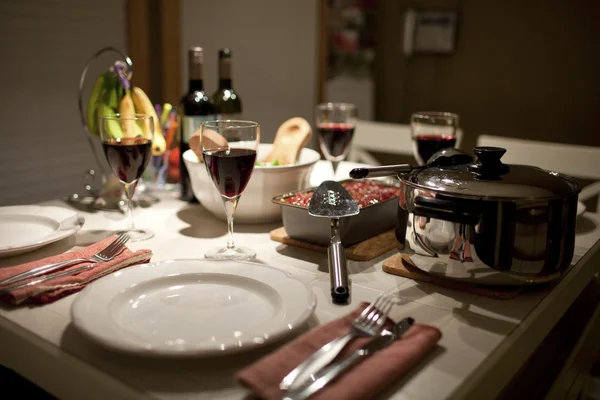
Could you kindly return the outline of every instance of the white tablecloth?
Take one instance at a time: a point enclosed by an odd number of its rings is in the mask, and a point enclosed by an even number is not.
[[[310,285],[318,300],[316,311],[302,331],[346,314],[363,301],[370,301],[383,292],[396,293],[403,302],[390,313],[392,318],[411,316],[419,322],[438,326],[443,334],[439,347],[388,392],[389,398],[422,400],[460,397],[475,393],[485,396],[495,392],[505,384],[534,349],[531,343],[539,343],[597,270],[600,260],[598,245],[589,251],[600,238],[600,215],[586,213],[580,220],[580,232],[577,236],[575,266],[551,292],[524,293],[511,300],[501,301],[446,289],[387,274],[381,270],[382,261],[393,255],[393,251],[369,262],[350,261],[351,304],[344,306],[331,304],[326,255],[284,245],[270,240],[269,232],[280,224],[236,226],[236,243],[255,248],[260,261],[289,272]],[[282,344],[275,343],[263,349],[226,357],[183,361],[147,360],[113,353],[88,342],[70,324],[70,307],[76,294],[53,303],[34,308],[0,309],[0,363],[12,368],[61,399],[218,399],[242,399],[247,393],[233,381],[233,373]],[[164,196],[159,203],[134,212],[137,226],[151,228],[157,235],[149,241],[129,244],[132,249],[150,248],[154,252],[153,261],[180,258],[201,258],[208,247],[225,244],[226,226],[199,206],[180,202],[173,193]],[[112,212],[85,213],[86,222],[79,234],[29,254],[0,261],[0,267],[46,256],[91,243],[125,224],[124,215]],[[338,176],[347,176],[348,165],[341,164]],[[59,201],[46,203],[66,205]]]

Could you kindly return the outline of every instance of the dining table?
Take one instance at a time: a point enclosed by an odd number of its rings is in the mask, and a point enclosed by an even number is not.
[[[281,226],[281,222],[253,225],[235,224],[235,242],[257,251],[256,261],[281,270],[303,281],[312,289],[317,301],[314,312],[305,324],[286,336],[257,348],[233,354],[186,358],[143,357],[110,350],[88,340],[72,325],[71,306],[78,294],[73,294],[48,304],[25,306],[2,305],[0,309],[0,363],[16,372],[57,398],[65,400],[192,399],[249,399],[250,392],[235,381],[234,374],[301,334],[345,315],[382,294],[393,295],[398,300],[388,316],[396,320],[409,316],[421,323],[437,327],[443,334],[437,346],[404,376],[377,397],[396,400],[495,399],[522,373],[522,368],[600,270],[600,213],[586,212],[578,217],[574,259],[568,272],[557,282],[524,292],[511,299],[502,300],[446,288],[386,273],[382,269],[383,261],[398,253],[397,248],[369,261],[348,261],[351,297],[347,305],[332,304],[326,254],[284,244],[271,240],[269,232]],[[152,262],[173,259],[202,259],[206,250],[224,243],[228,226],[199,205],[181,201],[176,190],[146,192],[159,200],[150,206],[134,208],[135,224],[152,230],[156,235],[149,240],[127,244],[131,250],[152,249]],[[57,254],[97,242],[125,225],[125,214],[117,211],[76,208],[85,219],[84,227],[74,235],[26,254],[0,259],[1,268]],[[320,160],[311,176],[311,185],[328,178],[328,163]],[[343,178],[356,163],[341,162],[336,178]],[[38,204],[74,208],[62,199],[55,199]],[[578,335],[578,341],[589,342],[590,328]]]

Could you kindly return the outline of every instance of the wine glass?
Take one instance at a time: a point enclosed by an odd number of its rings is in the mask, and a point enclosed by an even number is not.
[[[413,154],[420,166],[426,164],[430,157],[438,151],[447,148],[451,148],[455,146],[456,142],[455,134],[458,127],[458,115],[453,113],[445,112],[419,112],[411,114],[411,132],[413,144]]]
[[[240,197],[250,179],[256,160],[257,151],[260,140],[260,128],[258,123],[250,121],[228,120],[214,120],[203,122],[201,126],[203,159],[208,173],[221,196],[224,204],[228,227],[228,239],[225,247],[210,250],[205,254],[205,258],[214,259],[241,260],[255,258],[256,252],[250,248],[235,246],[233,238],[233,224],[235,211]]]
[[[332,103],[330,102],[317,105],[316,110],[316,121],[318,137],[321,149],[326,159],[330,161],[333,169],[333,176],[335,176],[339,162],[346,158],[355,129],[357,116],[357,110],[355,104],[345,103]]]
[[[411,131],[413,146],[413,154],[419,165],[425,165],[432,156],[437,152],[445,148],[451,148],[455,146],[456,142],[455,132],[458,126],[458,115],[447,112],[418,112],[411,115]],[[445,231],[447,237],[452,231],[452,223],[448,221],[437,220],[433,218],[429,219],[419,215],[418,220],[418,225],[421,229],[434,230],[442,239]],[[422,195],[429,197],[435,196],[424,191]],[[418,229],[414,225],[412,229]]]
[[[116,233],[127,233],[132,241],[139,241],[149,239],[155,235],[151,230],[135,228],[132,211],[132,199],[138,181],[151,159],[152,142],[154,133],[154,124],[152,115],[136,114],[132,116],[126,116],[119,114],[109,114],[101,117],[100,132],[104,153],[111,169],[115,175],[124,186],[127,202],[127,211],[129,222],[129,227]]]

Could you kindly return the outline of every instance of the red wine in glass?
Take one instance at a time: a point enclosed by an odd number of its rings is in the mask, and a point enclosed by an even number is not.
[[[342,123],[324,123],[318,125],[317,130],[319,136],[322,152],[332,158],[341,160],[345,156],[351,142],[355,129],[354,125]]]
[[[111,139],[103,141],[103,149],[107,160],[114,174],[124,183],[132,183],[138,180],[144,171],[151,157],[152,141],[142,138],[121,138],[119,139]]]
[[[453,136],[434,134],[418,134],[413,137],[413,144],[415,147],[415,154],[420,165],[426,164],[430,157],[437,152],[445,148],[451,148],[455,146],[456,142],[456,138]]]
[[[212,151],[205,150],[203,154],[205,163],[207,170],[220,194],[228,198],[233,198],[239,196],[244,190],[251,176],[256,160],[256,151],[249,149],[237,149],[228,149]]]

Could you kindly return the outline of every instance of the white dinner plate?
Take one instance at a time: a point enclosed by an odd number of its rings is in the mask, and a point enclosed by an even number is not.
[[[183,260],[170,260],[139,265],[119,271],[93,282],[76,297],[71,309],[74,326],[91,340],[114,350],[150,356],[199,356],[232,353],[264,345],[302,325],[312,313],[317,302],[312,291],[305,283],[276,268],[252,262],[200,260]]]
[[[52,206],[26,205],[28,206],[12,206],[0,207],[0,258],[18,255],[33,251],[44,246],[75,234],[83,225],[85,221],[84,217],[74,211],[65,208]]]

